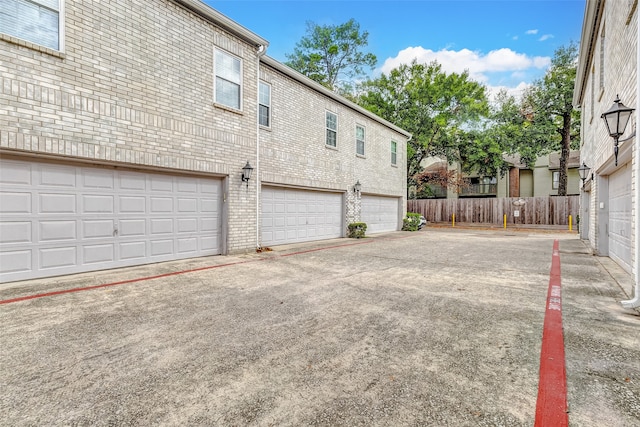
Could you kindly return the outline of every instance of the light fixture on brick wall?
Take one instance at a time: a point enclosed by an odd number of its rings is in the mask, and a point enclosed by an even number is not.
[[[619,137],[624,134],[629,119],[634,110],[633,108],[627,107],[621,102],[618,95],[617,95],[613,105],[608,111],[604,112],[601,116],[604,120],[609,134],[614,140],[614,148],[615,164],[617,167],[617,160],[619,148]]]
[[[242,169],[242,181],[247,183],[246,184],[246,185],[248,189],[248,183],[250,179],[252,172],[254,168],[250,165],[249,161],[248,160],[246,164]]]
[[[360,194],[362,185],[361,184],[358,179],[357,182],[354,184],[353,189],[356,194]]]
[[[590,171],[590,168],[583,162],[581,166],[578,168],[578,172],[584,186],[584,183],[588,176]]]

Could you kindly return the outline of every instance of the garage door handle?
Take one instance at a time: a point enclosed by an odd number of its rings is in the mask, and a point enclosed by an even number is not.
[[[113,232],[113,236],[117,236],[118,234],[118,230],[116,227]]]

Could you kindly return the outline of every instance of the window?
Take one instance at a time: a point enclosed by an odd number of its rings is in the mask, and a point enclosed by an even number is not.
[[[391,163],[392,165],[396,165],[397,163],[397,144],[395,141],[391,141]]]
[[[62,51],[61,22],[61,6],[62,0],[0,0],[0,32],[13,36],[38,45],[58,51]]]
[[[356,126],[356,154],[364,156],[365,154],[365,128],[361,126],[357,125]]]
[[[558,189],[559,187],[559,178],[560,172],[558,171],[553,171],[552,178],[553,182],[552,183],[552,189]]]
[[[268,84],[260,81],[259,86],[259,123],[261,126],[270,127],[271,100],[271,86]]]
[[[221,50],[215,49],[214,61],[215,79],[215,102],[222,105],[239,110],[241,109],[241,97],[242,91],[241,78],[242,72],[240,59]]]
[[[325,142],[327,146],[336,147],[337,145],[337,115],[326,110],[326,138]]]

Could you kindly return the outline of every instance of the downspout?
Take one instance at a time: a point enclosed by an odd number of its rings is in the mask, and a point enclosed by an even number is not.
[[[621,301],[620,303],[624,308],[631,309],[640,307],[640,283],[639,279],[640,267],[640,224],[638,220],[640,211],[640,187],[639,183],[640,171],[640,153],[638,137],[634,139],[635,175],[635,212],[634,216],[635,228],[635,247],[634,253],[635,257],[633,269],[635,286],[633,299]],[[636,69],[640,68],[640,27],[636,28],[637,58]],[[640,85],[636,76],[636,104],[640,99]],[[636,127],[640,118],[640,109],[636,106]]]
[[[260,216],[260,193],[261,189],[260,168],[260,131],[259,114],[260,92],[260,58],[266,54],[266,47],[260,44],[257,48],[257,64],[256,87],[256,164],[255,168],[256,184],[256,249],[261,248],[260,241],[260,223],[261,225]]]

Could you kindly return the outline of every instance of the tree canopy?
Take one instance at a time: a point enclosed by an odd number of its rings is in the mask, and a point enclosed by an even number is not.
[[[479,169],[495,177],[495,171],[491,163],[487,161],[487,154],[496,150],[491,141],[483,137],[481,131],[482,119],[488,115],[488,104],[484,85],[469,79],[468,72],[446,74],[437,62],[422,64],[414,60],[411,64],[404,64],[386,74],[364,83],[361,87],[361,92],[357,100],[359,104],[383,118],[412,133],[413,137],[408,144],[408,161],[407,168],[409,185],[416,185],[416,175],[422,171],[422,162],[425,158],[433,156],[445,157],[450,163],[457,162],[466,170]]]
[[[362,51],[368,44],[368,32],[360,30],[360,26],[353,18],[343,24],[321,26],[311,22],[307,22],[307,33],[296,45],[292,54],[286,54],[287,60],[286,65],[296,70],[333,91],[339,92],[351,87],[354,79],[365,77],[367,71],[372,70],[377,61],[376,55]]]

